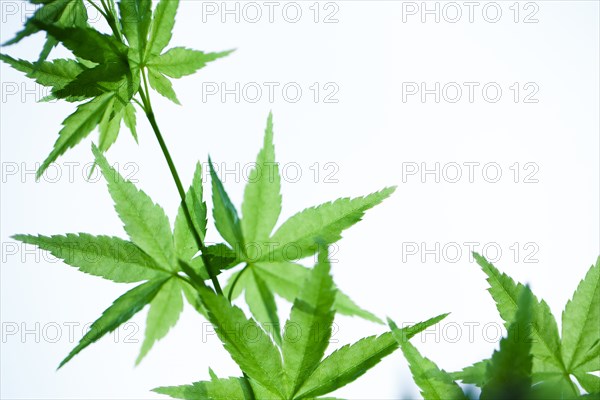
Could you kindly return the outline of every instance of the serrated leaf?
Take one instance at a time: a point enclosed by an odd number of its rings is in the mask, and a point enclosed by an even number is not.
[[[598,345],[600,341],[600,256],[595,264],[590,268],[585,277],[579,284],[571,300],[567,302],[565,309],[562,315],[562,344],[561,349],[565,364],[570,372],[575,371],[587,362],[587,368],[580,372],[590,372],[600,370],[600,354],[596,357],[594,362],[589,363],[589,356],[593,351],[593,347],[596,346],[596,350],[600,349]]]
[[[160,73],[153,70],[154,69],[148,68],[148,75],[150,86],[160,94],[166,98],[172,101],[179,106],[181,104],[177,97],[170,81],[170,80]]]
[[[304,282],[301,290],[293,305],[290,317],[286,324],[285,329],[287,330],[291,327],[296,334],[284,335],[282,349],[286,378],[291,396],[295,394],[318,366],[327,349],[332,332],[332,326],[335,314],[333,307],[335,296],[335,290],[330,273],[330,266],[327,251],[320,251],[318,262]]]
[[[315,253],[317,249],[316,238],[326,243],[333,243],[341,239],[341,232],[360,221],[366,211],[380,203],[394,192],[395,188],[386,188],[379,192],[373,193],[367,196],[352,199],[344,198],[315,207],[308,208],[290,218],[278,228],[269,241],[275,244],[275,248],[265,253],[261,261],[291,261],[307,257]]]
[[[174,242],[178,254],[185,262],[190,262],[200,249],[195,239],[193,229],[203,241],[206,235],[207,217],[207,208],[203,198],[202,168],[200,163],[197,163],[192,183],[186,194],[185,198],[186,204],[193,222],[194,226],[190,226],[184,212],[183,206],[180,206],[175,220],[174,231]]]
[[[277,396],[250,379],[250,383],[254,397],[248,388],[248,384],[244,378],[219,378],[215,376],[211,376],[211,381],[206,381],[196,382],[190,385],[177,386],[173,387],[162,387],[153,389],[154,392],[167,395],[174,398],[190,400],[243,400],[262,399],[273,399]]]
[[[130,283],[157,278],[165,275],[168,271],[162,270],[153,260],[134,244],[116,237],[102,236],[95,236],[82,233],[80,234],[68,234],[64,236],[46,236],[16,235],[13,238],[24,243],[35,245],[41,249],[49,251],[52,255],[63,260],[67,264],[77,268],[82,272],[101,277],[115,282]]]
[[[16,37],[3,44],[8,45],[16,43],[24,38],[40,31],[40,29],[35,23],[35,21],[63,27],[84,27],[87,23],[88,17],[86,8],[82,0],[45,0],[41,2],[32,1],[35,3],[43,3],[44,5],[37,10],[26,22],[23,30],[17,33]],[[48,35],[39,58],[38,63],[45,61],[51,51],[58,43],[56,39],[50,35]]]
[[[337,350],[323,360],[299,390],[296,399],[303,399],[310,398],[326,394],[338,389],[355,380],[361,376],[378,363],[386,356],[390,354],[398,348],[398,344],[390,332],[377,336],[372,336],[364,338],[351,345],[346,345]]]
[[[184,76],[190,75],[202,68],[208,63],[231,54],[233,51],[228,51],[216,53],[207,53],[182,47],[175,47],[161,55],[155,55],[148,60],[147,65],[156,71],[173,78],[178,79]]]
[[[487,368],[491,360],[487,359],[478,362],[472,365],[465,368],[461,371],[451,373],[452,378],[455,380],[460,380],[466,384],[472,384],[476,386],[481,387],[487,382]]]
[[[30,78],[35,80],[39,84],[47,87],[51,87],[54,92],[65,87],[72,81],[82,72],[86,69],[82,64],[74,60],[57,59],[50,62],[44,62],[33,64],[27,61],[19,59],[15,59],[7,55],[0,54],[0,59],[8,64],[15,69],[24,73]]]
[[[404,354],[409,363],[409,366],[415,382],[421,390],[421,395],[428,400],[467,400],[467,398],[459,386],[452,380],[451,376],[426,357],[423,357],[415,347],[408,341],[403,341],[401,347]]]
[[[54,95],[59,98],[88,98],[98,96],[104,93],[118,90],[129,71],[128,64],[121,61],[111,61],[102,64],[90,69],[86,69],[68,84],[62,88],[53,92]]]
[[[249,274],[247,285],[245,287],[245,294],[246,302],[254,318],[261,324],[266,332],[270,334],[277,345],[281,346],[282,341],[281,336],[281,327],[277,311],[277,307],[273,293],[259,275],[250,270],[246,273]]]
[[[263,146],[257,157],[256,165],[250,172],[244,194],[244,200],[242,206],[242,229],[245,240],[249,243],[268,240],[278,219],[281,212],[281,181],[278,165],[275,161],[275,151],[273,143],[273,127],[272,112],[268,117]]]
[[[53,162],[68,149],[73,147],[89,134],[97,126],[114,96],[114,93],[105,93],[84,104],[78,106],[76,111],[63,121],[63,128],[59,133],[59,138],[55,143],[52,151],[37,171],[36,176],[38,179],[52,162]]]
[[[224,239],[235,249],[244,249],[244,240],[242,232],[241,223],[237,211],[224,188],[222,183],[215,171],[211,160],[209,157],[209,164],[212,183],[213,213],[216,228]]]
[[[90,28],[75,27],[71,28],[63,28],[36,21],[33,21],[35,25],[44,30],[56,38],[76,56],[100,64],[111,62],[127,60],[127,47],[111,36],[103,34],[94,29]]]
[[[147,318],[145,336],[140,353],[136,361],[137,365],[145,357],[155,342],[165,337],[170,329],[177,323],[180,314],[183,309],[183,303],[181,293],[182,289],[178,278],[173,277],[166,282],[152,300],[150,304],[150,309]]]
[[[168,270],[176,270],[177,264],[170,225],[167,217],[161,207],[153,202],[149,196],[142,191],[137,189],[134,184],[124,178],[113,168],[109,165],[106,159],[94,145],[92,149],[98,165],[101,169],[108,184],[109,191],[115,203],[115,208],[124,224],[125,229],[132,241],[155,260],[159,265]]]
[[[532,351],[534,358],[533,373],[558,374],[563,375],[564,368],[560,351],[560,345],[557,324],[546,302],[537,300],[534,296],[532,307],[532,336],[533,340]],[[474,253],[474,257],[488,277],[489,291],[495,301],[500,315],[508,326],[515,316],[519,297],[525,289],[524,285],[515,283],[508,275],[499,272],[494,266],[478,254]]]
[[[179,0],[160,0],[154,12],[149,40],[147,45],[145,59],[148,59],[150,55],[159,55],[169,43],[172,36],[172,32],[179,3]]]
[[[421,390],[422,396],[427,399],[440,400],[468,399],[449,374],[443,370],[439,369],[435,363],[428,359],[422,356],[419,352],[409,341],[411,337],[444,319],[449,314],[443,314],[410,327],[399,329],[393,321],[388,318],[388,323],[392,331],[393,336],[401,347],[410,369],[416,384]]]
[[[123,120],[126,126],[130,131],[137,144],[138,138],[136,126],[136,109],[130,102],[124,109],[124,113]]]
[[[288,301],[293,302],[300,291],[302,282],[307,278],[310,273],[310,269],[295,263],[289,262],[283,262],[265,263],[262,262],[251,265],[274,292]],[[373,314],[363,309],[357,305],[345,294],[338,289],[336,293],[334,308],[338,313],[349,316],[357,316],[367,320],[382,324],[381,320]],[[238,284],[243,287],[243,281]]]
[[[521,293],[515,318],[508,330],[508,335],[500,341],[500,349],[493,354],[486,372],[487,379],[480,396],[480,400],[502,400],[508,398],[515,400],[529,400],[531,396],[532,372],[531,341],[530,335],[532,316],[533,295],[528,286]]]
[[[272,388],[274,392],[282,396],[284,391],[282,384],[283,380],[283,371],[280,353],[270,338],[256,323],[253,319],[248,319],[238,307],[232,306],[224,296],[217,295],[212,290],[206,288],[200,288],[199,292],[210,321],[214,326],[218,336],[233,359],[248,376],[267,388]]]
[[[104,311],[101,317],[92,324],[87,334],[82,338],[78,344],[60,364],[59,369],[69,361],[84,348],[100,339],[104,335],[113,331],[123,323],[127,321],[153,299],[165,282],[165,279],[155,279],[142,284],[127,292],[116,300],[109,308]]]
[[[115,112],[114,104],[115,106],[115,98],[112,103],[107,109],[104,116],[99,125],[99,140],[98,147],[101,152],[107,151],[117,139],[124,113],[124,108],[119,109],[121,110]]]
[[[138,50],[140,59],[142,59],[145,53],[149,30],[152,19],[152,0],[122,0],[118,3],[121,16],[121,21],[124,34],[130,47]]]

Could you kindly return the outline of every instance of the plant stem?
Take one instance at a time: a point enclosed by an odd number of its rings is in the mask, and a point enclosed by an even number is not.
[[[207,270],[216,292],[221,295],[223,294],[220,284],[209,260],[206,254],[206,248],[194,223],[186,201],[186,195],[178,173],[166,144],[158,126],[151,104],[148,92],[148,84],[144,71],[142,71],[144,84],[144,88],[140,88],[140,95],[144,104],[144,110],[147,118],[150,123],[161,148],[163,154],[166,160],[181,199],[181,203],[184,214],[198,247],[201,252],[201,258]]]

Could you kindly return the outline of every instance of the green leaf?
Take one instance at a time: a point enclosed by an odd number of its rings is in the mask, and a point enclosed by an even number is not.
[[[40,22],[55,25],[61,27],[84,27],[87,23],[88,17],[86,8],[82,0],[44,0],[42,1],[31,1],[34,3],[43,3],[44,5],[37,10],[26,22],[23,30],[17,33],[16,37],[3,44],[8,45],[16,43],[20,41],[24,38],[40,31],[40,29],[35,22]],[[51,51],[59,42],[53,37],[47,34],[47,39],[39,58],[38,62],[40,63],[46,60]]]
[[[600,394],[600,377],[591,374],[585,373],[575,373],[575,376],[581,385],[584,390],[589,393],[596,393]]]
[[[207,207],[203,200],[203,193],[202,170],[200,163],[197,163],[191,187],[187,191],[185,199],[187,207],[190,213],[194,226],[190,226],[187,219],[182,204],[179,208],[174,227],[174,242],[178,254],[184,261],[189,262],[200,250],[194,236],[193,229],[197,232],[201,239],[205,239],[207,227]]]
[[[480,399],[485,400],[520,399],[527,400],[531,398],[532,371],[531,342],[529,331],[531,330],[533,295],[527,286],[520,296],[518,307],[515,317],[508,330],[508,336],[500,341],[500,350],[494,352],[487,369],[487,381],[482,388]]]
[[[447,317],[450,313],[445,313],[421,322],[401,328],[402,329],[398,328],[395,322],[389,318],[387,320],[394,337],[399,344],[409,340],[413,337],[432,326],[438,323]]]
[[[281,327],[277,311],[277,307],[273,293],[260,276],[251,269],[246,273],[249,274],[247,286],[246,284],[245,288],[246,303],[247,303],[251,312],[255,318],[263,327],[266,332],[271,334],[276,344],[281,346],[282,342],[281,335]]]
[[[104,335],[113,331],[123,323],[127,321],[153,299],[165,282],[165,279],[155,279],[142,284],[127,292],[116,300],[109,308],[104,311],[101,317],[92,324],[88,333],[81,339],[79,343],[59,365],[60,368],[69,361],[84,348],[100,339]]]
[[[180,105],[180,101],[178,100],[171,83],[170,80],[160,73],[157,72],[150,68],[148,70],[148,76],[151,87],[164,97],[174,102],[175,104]]]
[[[318,238],[326,243],[333,243],[341,239],[341,232],[360,221],[366,211],[380,203],[394,192],[395,188],[387,188],[381,191],[366,196],[352,199],[344,198],[315,207],[308,208],[301,212],[294,215],[279,227],[269,241],[274,242],[276,247],[262,257],[262,261],[291,261],[307,257],[315,253],[318,248],[314,239]]]
[[[97,163],[101,169],[108,184],[109,191],[115,203],[115,208],[124,224],[125,229],[132,241],[155,260],[159,265],[168,270],[176,270],[177,264],[170,225],[167,217],[161,207],[153,202],[149,196],[136,188],[134,184],[124,178],[113,168],[109,165],[106,159],[94,145],[92,149]]]
[[[239,400],[264,399],[274,399],[276,395],[264,388],[254,381],[250,380],[254,396],[253,397],[244,378],[219,378],[215,376],[211,376],[211,381],[203,381],[194,383],[191,385],[187,385],[171,387],[162,387],[153,389],[154,392],[167,395],[175,398],[191,400]]]
[[[181,293],[182,289],[178,278],[173,277],[166,282],[150,303],[150,309],[147,318],[145,337],[140,353],[136,361],[138,365],[152,347],[155,342],[166,336],[171,327],[175,326],[180,314],[183,309],[183,303]]]
[[[196,289],[188,283],[183,280],[180,284],[184,295],[188,302],[198,313],[202,315],[208,319],[206,310],[205,310],[200,297]]]
[[[63,260],[67,264],[77,268],[82,272],[101,277],[116,282],[129,283],[152,279],[164,276],[166,271],[162,270],[155,262],[133,243],[115,237],[103,236],[96,236],[83,233],[79,234],[68,234],[64,236],[48,236],[15,235],[13,238],[24,243],[35,245],[41,249],[49,251],[52,255]]]
[[[585,277],[578,286],[571,300],[567,302],[565,309],[562,315],[562,353],[565,364],[570,372],[574,371],[589,372],[600,370],[600,356],[598,352],[600,339],[600,256],[595,264],[590,268]],[[594,352],[593,347],[597,356],[590,361],[589,355]],[[580,369],[585,364],[586,368]]]
[[[291,395],[295,394],[318,366],[327,349],[332,332],[332,326],[335,314],[332,307],[335,299],[335,290],[330,273],[330,268],[327,251],[320,251],[318,262],[304,282],[301,290],[293,305],[290,317],[286,324],[285,329],[296,333],[289,335],[284,335],[282,350],[286,375]]]
[[[73,147],[89,134],[100,122],[107,108],[114,97],[114,93],[106,93],[86,103],[78,106],[76,111],[63,121],[63,128],[59,133],[59,138],[55,143],[52,151],[37,171],[36,176],[38,179],[52,162],[53,162],[68,149]]]
[[[212,183],[213,215],[215,222],[215,226],[221,235],[234,249],[239,248],[244,249],[244,240],[240,220],[237,212],[214,169],[211,159],[209,157],[209,164]]]
[[[131,132],[137,144],[138,138],[136,127],[136,110],[134,106],[130,103],[123,109],[125,110],[123,118],[125,125]]]
[[[346,345],[337,350],[323,360],[299,390],[296,399],[304,399],[326,394],[338,389],[355,380],[361,376],[378,363],[386,356],[390,354],[398,348],[398,344],[391,333],[387,332],[379,336],[372,336],[364,338],[351,345]]]
[[[460,380],[466,384],[472,384],[481,387],[487,382],[487,370],[491,360],[487,359],[478,362],[470,366],[463,369],[462,371],[451,373],[452,378],[456,380]]]
[[[172,35],[172,31],[175,21],[175,17],[179,3],[179,0],[160,0],[155,10],[152,22],[150,36],[146,50],[145,59],[148,59],[150,55],[159,55],[170,42]]]
[[[542,300],[539,302],[534,296],[532,307],[532,353],[534,357],[533,372],[538,373],[563,375],[564,369],[560,347],[558,330],[556,322],[546,302]],[[474,257],[488,277],[487,280],[490,285],[489,291],[496,303],[500,315],[507,325],[514,320],[516,314],[518,301],[525,288],[522,284],[517,284],[507,275],[499,272],[494,266],[478,254],[474,252]]]
[[[302,283],[310,275],[310,269],[295,263],[289,262],[281,262],[267,263],[262,262],[251,265],[252,267],[261,277],[275,293],[287,300],[293,302],[300,291]],[[371,313],[361,308],[357,305],[345,294],[337,289],[334,308],[339,314],[350,316],[357,316],[370,321],[382,324],[381,320]],[[241,281],[238,285],[242,285]]]
[[[428,400],[450,400],[467,399],[460,387],[454,382],[449,374],[443,370],[430,360],[422,356],[416,348],[408,341],[403,341],[401,347],[405,357],[409,363],[409,367],[416,383],[421,390],[421,395]]]
[[[116,111],[114,101],[113,104],[105,111],[105,116],[99,125],[99,130],[100,134],[98,147],[101,152],[107,151],[117,139],[120,129],[122,119],[123,120],[125,109],[121,107],[120,111]]]
[[[57,59],[50,62],[41,62],[34,65],[27,61],[19,59],[15,59],[7,55],[0,54],[0,60],[4,61],[15,69],[24,73],[30,78],[35,80],[39,84],[47,87],[51,87],[53,92],[62,89],[72,81],[82,72],[86,69],[82,64],[74,60]]]
[[[192,385],[188,385],[172,387],[162,387],[153,389],[154,392],[170,396],[174,398],[194,400],[250,400],[252,397],[243,378],[229,378],[225,379],[215,379],[208,381],[197,382]]]
[[[119,89],[125,79],[126,75],[129,71],[128,64],[121,61],[110,61],[97,66],[93,68],[84,70],[71,82],[62,88],[53,92],[54,95],[59,98],[88,98],[98,96],[107,92],[113,92]]]
[[[121,22],[124,34],[130,47],[138,50],[140,59],[142,59],[145,53],[149,30],[152,19],[152,0],[121,0],[119,4],[119,8],[121,16]]]
[[[207,53],[182,47],[175,47],[163,54],[154,56],[149,59],[147,65],[156,71],[175,79],[185,76],[193,74],[200,69],[206,66],[206,64],[231,54],[234,50],[216,53]]]
[[[245,240],[250,243],[257,241],[268,241],[281,212],[281,197],[280,190],[281,182],[278,165],[275,160],[275,151],[273,143],[273,125],[272,116],[270,112],[267,122],[263,147],[257,156],[256,165],[250,172],[244,194],[244,199],[242,207],[242,229]]]
[[[233,359],[248,376],[267,388],[271,388],[283,397],[283,371],[280,353],[270,338],[256,323],[253,319],[248,319],[238,307],[232,306],[224,296],[218,295],[206,287],[199,290],[205,308],[208,312],[209,321],[214,325],[218,336]]]
[[[79,27],[69,28],[64,28],[35,21],[34,23],[41,29],[46,31],[57,39],[76,56],[100,64],[117,61],[127,61],[127,47],[118,41],[112,36],[103,34],[92,28],[83,28]]]

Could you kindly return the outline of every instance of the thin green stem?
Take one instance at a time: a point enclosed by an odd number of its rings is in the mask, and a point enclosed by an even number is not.
[[[95,8],[104,18],[108,21],[109,18],[107,14],[95,3],[91,0],[87,0],[87,2]]]
[[[148,120],[151,125],[165,158],[181,199],[181,203],[184,214],[195,241],[201,253],[202,260],[207,270],[216,292],[221,295],[223,294],[220,284],[209,260],[207,256],[206,247],[194,223],[186,201],[186,195],[178,173],[172,158],[157,123],[152,107],[148,91],[148,84],[145,72],[142,69],[144,88],[140,88],[140,95],[145,106],[145,113]]]

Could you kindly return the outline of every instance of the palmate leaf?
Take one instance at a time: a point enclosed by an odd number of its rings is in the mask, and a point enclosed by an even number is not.
[[[532,305],[532,336],[533,340],[532,353],[534,357],[533,366],[533,373],[548,376],[548,374],[563,375],[564,369],[560,347],[560,343],[557,324],[545,300],[539,301],[534,297]],[[496,303],[500,315],[508,326],[514,320],[518,307],[518,301],[525,288],[522,284],[517,284],[508,276],[499,272],[494,266],[478,254],[474,253],[474,257],[488,277],[489,291]]]
[[[61,27],[85,27],[88,19],[87,10],[82,0],[45,0],[43,1],[30,1],[33,3],[41,3],[43,4],[26,22],[23,29],[12,39],[3,44],[6,45],[17,43],[26,37],[36,33],[42,29],[35,22],[51,24]],[[51,50],[59,43],[53,36],[48,35],[47,39],[39,58],[38,63],[45,61],[49,55]]]
[[[515,317],[508,330],[508,336],[500,341],[500,349],[493,354],[486,372],[487,377],[486,383],[483,385],[480,400],[502,400],[508,398],[515,400],[531,400],[531,386],[532,382],[531,375],[532,371],[531,340],[529,333],[531,329],[533,294],[527,286],[520,296],[518,307]]]
[[[213,183],[213,196],[215,224],[221,235],[237,252],[238,262],[244,262],[248,264],[247,270],[251,270],[245,277],[238,272],[231,277],[226,291],[232,290],[233,281],[237,281],[232,295],[233,299],[245,290],[250,291],[251,295],[247,297],[252,310],[257,310],[261,315],[254,314],[257,319],[269,323],[274,322],[267,316],[276,314],[276,310],[267,305],[257,304],[261,300],[252,277],[257,276],[274,292],[289,301],[293,302],[310,270],[291,262],[315,254],[318,247],[317,240],[327,243],[333,243],[341,238],[341,232],[360,220],[366,211],[382,201],[393,192],[395,188],[388,188],[368,196],[354,199],[343,199],[304,210],[290,218],[271,236],[281,211],[281,180],[275,156],[273,141],[273,116],[269,113],[263,146],[256,159],[256,166],[252,169],[244,193],[244,200],[242,205],[243,217],[240,223],[237,212],[216,174],[211,172]],[[342,314],[359,316],[368,320],[381,323],[377,317],[357,306],[347,295],[337,292],[334,309]]]
[[[135,244],[116,237],[102,236],[96,236],[83,233],[79,234],[73,234],[50,236],[16,235],[12,237],[24,243],[35,245],[41,249],[46,250],[56,257],[61,259],[67,264],[77,268],[82,272],[101,277],[115,282],[130,283],[153,279],[167,276],[169,272],[164,270],[159,266]]]
[[[115,203],[115,208],[124,224],[125,229],[132,241],[155,260],[164,269],[173,271],[177,269],[177,265],[171,229],[168,219],[162,208],[153,202],[148,195],[136,188],[134,184],[126,180],[113,168],[109,165],[106,159],[94,145],[92,149],[98,165],[101,169],[108,184],[109,191]]]
[[[198,290],[205,308],[208,312],[209,321],[214,325],[218,336],[233,359],[248,376],[267,388],[271,388],[274,392],[283,397],[284,392],[283,381],[283,368],[280,353],[276,346],[254,320],[246,318],[242,310],[230,304],[224,296],[217,295],[211,290],[205,287]]]
[[[151,302],[167,279],[154,279],[136,287],[117,299],[109,308],[104,311],[101,317],[92,324],[89,332],[81,339],[79,343],[59,365],[60,368],[69,361],[84,348],[98,340],[107,333],[114,331],[118,326],[127,321],[147,304]]]
[[[595,264],[590,268],[585,277],[578,286],[571,300],[567,303],[562,316],[562,344],[561,349],[565,364],[569,372],[591,372],[600,370],[600,256]]]
[[[487,359],[478,362],[472,365],[467,367],[460,371],[454,372],[450,374],[454,380],[460,380],[466,384],[472,384],[479,387],[483,387],[487,381],[487,370],[491,360]]]
[[[400,346],[409,365],[414,380],[421,390],[421,394],[426,399],[439,400],[466,400],[467,398],[459,386],[455,383],[450,375],[430,360],[422,356],[416,348],[411,344],[409,340],[418,333],[439,322],[449,314],[443,314],[413,326],[400,329],[391,319],[388,319],[388,323],[395,339]]]
[[[332,331],[332,326],[335,314],[333,307],[335,296],[335,290],[330,273],[330,267],[327,251],[320,251],[319,260],[309,276],[305,281],[300,292],[293,305],[289,319],[286,324],[285,329],[295,331],[296,335],[284,335],[282,350],[289,391],[293,396],[300,388],[317,367],[323,357],[328,346]]]
[[[145,337],[140,353],[136,361],[137,365],[145,357],[155,342],[165,337],[170,329],[176,324],[183,309],[182,292],[181,281],[177,278],[170,278],[163,286],[150,303],[150,309],[147,318]]]

